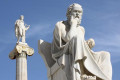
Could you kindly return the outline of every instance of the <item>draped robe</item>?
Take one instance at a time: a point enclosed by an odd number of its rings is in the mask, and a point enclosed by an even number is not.
[[[66,76],[68,79],[69,80],[81,80],[80,78],[81,74],[80,61],[83,60],[83,64],[86,69],[91,73],[96,76],[100,78],[100,80],[111,80],[112,72],[111,66],[109,53],[107,52],[101,51],[103,52],[93,52],[89,47],[84,38],[84,32],[85,34],[84,28],[80,26],[78,27],[77,28],[76,32],[77,34],[71,39],[66,42],[64,39],[63,35],[67,35],[67,34],[69,31],[68,27],[70,26],[68,25],[67,25],[66,21],[61,21],[57,23],[55,28],[54,31],[54,36],[51,48],[52,57],[57,61],[58,58],[64,54],[66,55],[65,60],[65,67],[63,69],[66,74]],[[104,64],[109,63],[106,65]]]
[[[17,38],[20,37],[24,36],[25,34],[25,30],[24,21],[18,20],[15,22],[15,33]]]

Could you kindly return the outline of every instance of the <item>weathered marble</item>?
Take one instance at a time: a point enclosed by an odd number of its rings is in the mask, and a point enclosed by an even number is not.
[[[22,53],[23,52],[27,53],[26,54],[26,55],[31,56],[34,54],[34,49],[28,46],[27,43],[25,43],[19,42],[21,43],[17,43],[14,49],[10,52],[9,57],[11,59],[16,59],[16,57],[17,55]]]
[[[60,21],[56,23],[53,35],[53,41],[52,43],[48,43],[42,40],[39,40],[38,43],[38,49],[40,54],[43,58],[47,67],[48,75],[49,80],[112,80],[112,68],[110,58],[110,53],[105,51],[94,52],[92,49],[94,47],[95,43],[94,39],[92,39],[92,38],[86,41],[84,38],[85,34],[85,30],[83,26],[79,25],[81,24],[81,22],[83,11],[82,6],[76,3],[70,5],[67,11],[66,17],[67,15],[67,20],[65,21]]]

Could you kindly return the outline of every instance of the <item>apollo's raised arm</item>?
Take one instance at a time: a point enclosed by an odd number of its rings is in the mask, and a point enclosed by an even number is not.
[[[25,24],[25,30],[28,30],[30,27],[30,25]]]

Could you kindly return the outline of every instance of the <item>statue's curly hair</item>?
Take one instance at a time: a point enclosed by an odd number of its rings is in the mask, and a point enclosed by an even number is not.
[[[68,7],[66,15],[67,17],[68,18],[74,6],[76,5],[80,7],[81,7],[82,10],[81,10],[83,14],[83,11],[82,6],[76,3],[74,3],[72,4]]]

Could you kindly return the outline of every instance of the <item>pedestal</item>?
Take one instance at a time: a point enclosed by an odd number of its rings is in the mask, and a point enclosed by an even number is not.
[[[96,80],[96,76],[92,76],[82,75],[81,80]]]

